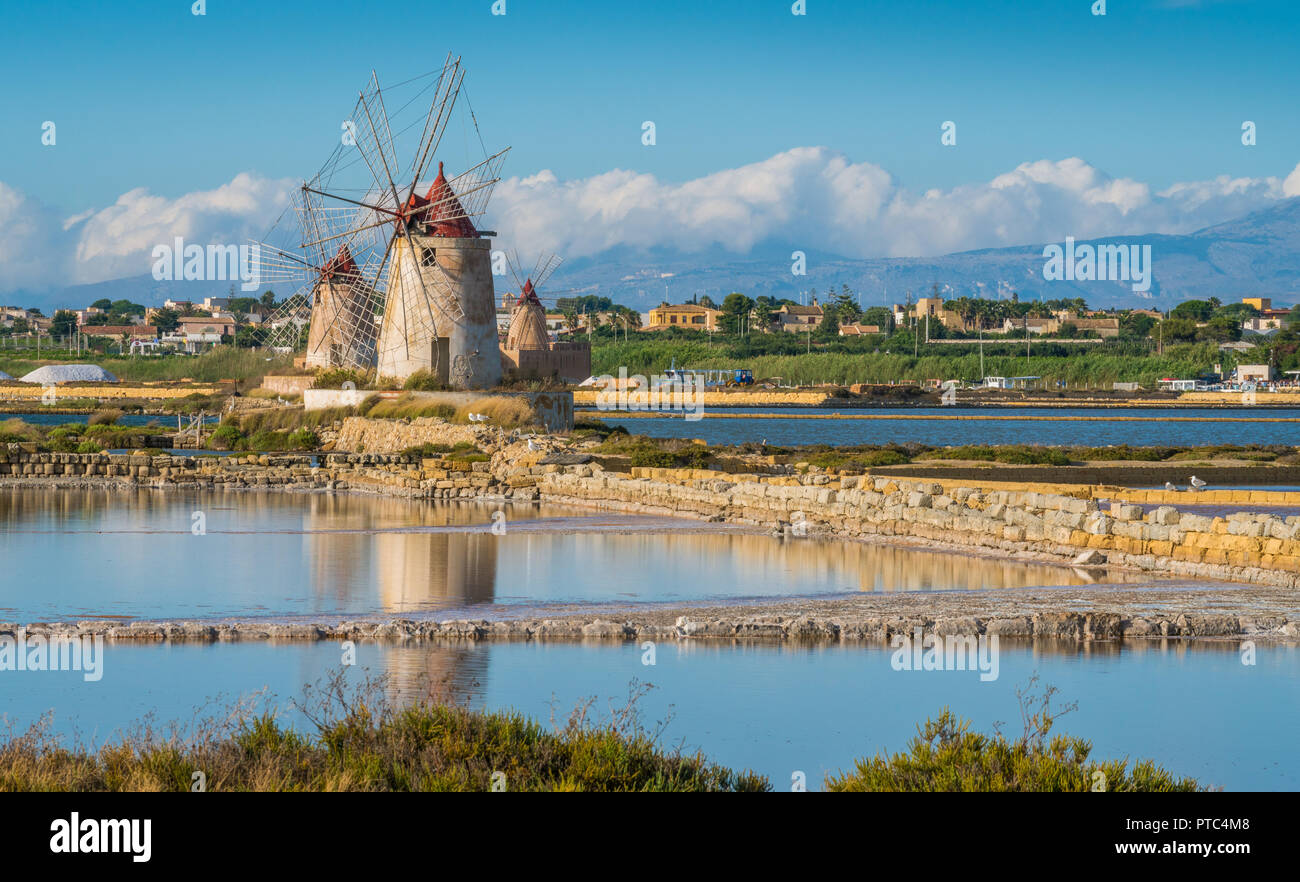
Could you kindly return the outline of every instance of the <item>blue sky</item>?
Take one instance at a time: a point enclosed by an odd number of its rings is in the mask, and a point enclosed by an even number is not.
[[[1259,0],[1108,0],[1105,17],[1091,14],[1092,0],[976,2],[807,2],[807,15],[791,15],[791,0],[604,0],[506,0],[506,16],[493,16],[491,1],[408,3],[264,3],[211,0],[200,18],[185,1],[29,4],[4,0],[5,113],[0,117],[0,182],[58,217],[101,209],[136,187],[169,199],[221,187],[243,172],[265,179],[301,179],[320,167],[372,66],[387,83],[435,69],[449,48],[462,55],[469,69],[468,92],[489,145],[513,146],[504,174],[525,177],[547,168],[563,183],[621,169],[652,175],[664,187],[766,160],[795,147],[822,147],[887,171],[891,187],[916,194],[986,183],[1024,163],[1080,158],[1101,175],[1141,182],[1156,193],[1178,182],[1288,176],[1300,159],[1294,36],[1300,32],[1300,4]],[[914,246],[920,252],[983,243],[959,238]],[[642,120],[655,120],[658,144],[648,149],[639,141]],[[957,122],[957,147],[940,146],[940,124]],[[1242,121],[1257,123],[1257,146],[1241,146]],[[41,146],[41,123],[57,123],[57,146]],[[911,237],[872,246],[881,253],[906,251]]]
[[[526,174],[546,167],[567,179],[622,166],[678,181],[761,159],[795,146],[826,145],[887,168],[906,186],[922,189],[985,179],[1025,161],[1078,155],[1108,172],[1163,184],[1218,175],[1284,174],[1296,163],[1300,124],[1294,101],[1300,78],[1294,59],[1300,4],[1277,2],[1162,3],[1151,0],[1109,0],[1106,17],[1092,17],[1088,0],[1033,2],[808,2],[807,16],[793,16],[788,2],[583,2],[572,0],[507,0],[506,16],[490,15],[490,0],[424,4],[429,11],[416,17],[409,4],[208,2],[207,16],[194,17],[184,0],[169,2],[5,4],[6,40],[0,63],[7,92],[0,139],[0,178],[71,212],[140,186],[170,197],[222,183],[241,170],[292,178],[317,167],[372,65],[390,82],[435,68],[449,47],[461,53],[470,69],[469,94],[489,139],[514,146],[508,172]],[[958,148],[941,149],[937,129],[945,119],[958,122]],[[40,124],[49,118],[59,124],[57,150],[41,149]],[[1247,118],[1259,125],[1258,146],[1242,149],[1238,127]],[[640,123],[649,118],[659,127],[655,150],[640,145]]]

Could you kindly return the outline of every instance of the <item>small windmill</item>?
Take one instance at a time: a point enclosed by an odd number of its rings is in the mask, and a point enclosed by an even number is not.
[[[272,248],[266,261],[267,270],[300,273],[309,286],[286,301],[282,325],[289,328],[309,308],[312,324],[326,327],[309,333],[308,358],[312,361],[311,339],[319,339],[333,357],[377,367],[379,374],[402,379],[419,369],[447,372],[452,383],[468,388],[495,385],[501,374],[495,351],[494,301],[487,236],[474,222],[482,217],[508,148],[466,165],[467,170],[449,179],[440,160],[436,179],[426,183],[424,175],[440,148],[463,91],[465,73],[460,59],[449,56],[441,69],[382,89],[375,73],[360,94],[341,140],[320,172],[300,188],[295,200],[301,233],[299,246]],[[467,97],[463,103],[480,147],[483,141]]]
[[[512,312],[504,346],[510,350],[550,349],[549,334],[546,323],[546,314],[537,291],[549,278],[563,261],[555,254],[540,256],[532,271],[525,276],[521,273],[517,253],[508,258],[509,267],[520,292],[518,300]]]
[[[306,343],[307,366],[369,369],[374,363],[377,337],[376,312],[376,288],[377,272],[384,242],[373,230],[359,230],[355,211],[331,213],[307,198],[302,189],[291,196],[293,213],[288,222],[305,242],[297,246],[282,247],[266,242],[257,243],[255,250],[261,282],[294,282],[300,287],[284,301],[266,323],[270,329],[265,342],[278,351],[293,351],[302,345],[304,328],[308,329]],[[323,234],[332,227],[341,231]]]

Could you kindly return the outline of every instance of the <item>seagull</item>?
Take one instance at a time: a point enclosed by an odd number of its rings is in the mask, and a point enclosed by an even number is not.
[[[529,452],[535,452],[540,449],[536,444],[532,438],[529,438],[527,444]]]
[[[1165,482],[1165,491],[1177,491],[1178,488],[1171,482]]]
[[[1199,491],[1207,485],[1205,481],[1200,479],[1193,475],[1190,480],[1191,489],[1195,491]]]

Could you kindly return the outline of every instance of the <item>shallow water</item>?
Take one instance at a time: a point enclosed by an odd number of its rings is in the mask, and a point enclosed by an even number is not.
[[[1000,720],[1010,737],[1022,729],[1015,690],[1037,672],[1041,684],[1059,688],[1056,705],[1078,702],[1077,710],[1062,717],[1056,730],[1093,740],[1095,758],[1150,758],[1174,772],[1229,789],[1300,790],[1300,754],[1294,748],[1300,720],[1300,649],[1260,646],[1254,665],[1243,665],[1236,643],[1127,642],[1086,645],[1001,642],[996,680],[982,683],[975,671],[895,671],[887,648],[757,646],[733,648],[703,643],[659,644],[653,667],[642,664],[646,652],[637,644],[491,643],[427,646],[359,644],[356,667],[346,669],[350,683],[381,674],[389,677],[388,696],[401,701],[431,693],[492,709],[514,708],[547,724],[592,698],[595,718],[625,703],[633,680],[656,687],[638,703],[642,721],[651,729],[666,719],[662,742],[702,750],[714,760],[735,767],[748,767],[768,776],[776,789],[789,789],[792,775],[800,770],[813,790],[828,772],[851,768],[855,758],[904,749],[917,724],[947,706],[986,733]],[[338,644],[107,645],[102,680],[87,683],[77,672],[0,674],[4,715],[20,730],[53,708],[52,729],[61,736],[101,744],[152,710],[157,721],[190,721],[207,701],[207,715],[261,689],[271,704],[283,706],[340,667]],[[284,719],[303,728],[303,718],[289,709]]]
[[[42,413],[27,413],[0,414],[0,421],[7,419],[19,419],[30,424],[45,426],[56,426],[68,424],[86,424],[90,414],[76,414]],[[161,414],[132,414],[121,415],[116,421],[116,425],[129,427],[144,426],[155,423],[163,430],[175,430],[177,419],[175,415]],[[205,423],[218,423],[220,416],[206,415]],[[183,425],[188,425],[192,417],[187,415],[182,417]],[[111,409],[111,405],[106,405],[106,409]]]
[[[598,418],[612,425],[623,425],[629,432],[653,437],[700,438],[711,444],[737,444],[764,440],[773,445],[786,446],[817,444],[844,445],[918,442],[935,446],[979,444],[1186,446],[1221,444],[1275,444],[1300,445],[1300,409],[1118,408],[1005,408],[935,407],[927,408],[800,409],[791,412],[803,415],[855,414],[887,417],[882,419],[722,418],[687,421],[679,417],[624,418],[615,412],[598,414]],[[1178,422],[1170,419],[1192,417],[1298,420],[1294,422]],[[782,412],[771,408],[716,408],[714,412],[730,414]],[[1084,417],[1069,421],[1006,419],[1006,417]],[[896,418],[929,415],[935,419]],[[1141,419],[1115,420],[1115,416]]]
[[[990,589],[1087,584],[1099,577],[1073,569],[879,545],[802,538],[786,539],[701,521],[608,514],[550,506],[441,503],[379,497],[296,493],[74,490],[0,489],[0,620],[24,622],[108,618],[309,618],[351,615],[470,614],[486,618],[543,604],[610,604],[729,602],[745,599],[878,592]]]

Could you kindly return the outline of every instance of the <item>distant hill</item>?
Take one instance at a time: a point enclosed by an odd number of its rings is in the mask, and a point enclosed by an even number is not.
[[[935,257],[854,259],[791,244],[767,242],[743,256],[715,248],[699,252],[618,247],[597,256],[568,260],[545,287],[546,298],[594,293],[643,311],[666,299],[678,303],[700,292],[718,301],[729,292],[794,298],[810,288],[822,293],[846,284],[861,295],[864,305],[903,301],[908,290],[918,297],[939,283],[946,296],[998,297],[1014,290],[1022,300],[1084,297],[1093,307],[1169,307],[1185,299],[1215,296],[1226,301],[1245,295],[1273,296],[1280,305],[1300,301],[1300,196],[1254,213],[1186,235],[1123,236],[1079,241],[1112,244],[1151,244],[1154,270],[1150,292],[1137,294],[1127,282],[1046,281],[1043,277],[1043,244],[971,251]],[[158,281],[146,275],[60,289],[48,294],[0,294],[0,300],[22,306],[39,306],[48,313],[57,306],[84,306],[98,299],[128,299],[147,305],[160,305],[166,298],[195,300],[227,294],[230,282]],[[807,276],[792,276],[790,254],[798,248],[807,254]],[[293,291],[264,285],[282,297]],[[498,288],[510,288],[514,283],[498,278]]]
[[[790,256],[797,245],[766,243],[744,258],[719,249],[697,254],[664,251],[611,253],[565,263],[550,282],[548,295],[596,293],[644,311],[666,298],[677,303],[700,291],[719,301],[719,295],[738,290],[749,295],[794,297],[802,290],[829,291],[845,284],[861,294],[864,305],[903,301],[909,288],[917,297],[929,292],[935,283],[947,287],[945,295],[996,298],[1000,292],[1016,291],[1022,300],[1083,297],[1094,307],[1169,307],[1186,299],[1217,296],[1224,300],[1255,294],[1275,297],[1280,304],[1300,301],[1300,196],[1235,220],[1189,234],[1110,237],[1079,242],[1115,244],[1151,244],[1154,269],[1150,292],[1136,293],[1128,282],[1047,281],[1043,277],[1043,244],[962,252],[938,257],[854,259],[807,249],[807,276],[792,277]]]

